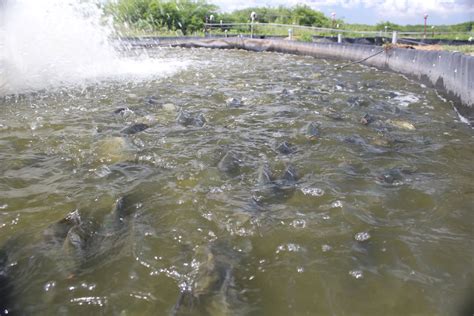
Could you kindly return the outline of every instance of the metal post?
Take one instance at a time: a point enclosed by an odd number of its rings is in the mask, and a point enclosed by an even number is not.
[[[426,38],[426,33],[427,21],[428,15],[426,12],[424,15],[424,38]]]
[[[397,31],[393,31],[392,36],[392,44],[397,44],[398,35],[397,37]]]
[[[293,36],[293,31],[290,27],[290,29],[288,29],[288,36],[289,40],[292,40]]]
[[[342,34],[338,34],[338,39],[337,41],[340,45],[342,42]]]
[[[252,12],[250,15],[251,21],[251,38],[255,37],[254,36],[254,23],[257,16],[256,12]]]
[[[211,24],[213,23],[214,19],[214,15],[211,14],[209,18],[210,24]],[[209,36],[211,36],[212,26],[213,25],[211,25],[209,29]]]

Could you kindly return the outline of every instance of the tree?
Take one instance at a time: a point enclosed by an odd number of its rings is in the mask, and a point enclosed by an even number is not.
[[[111,12],[119,22],[126,22],[132,26],[140,29],[149,28],[157,29],[161,28],[165,28],[169,30],[180,30],[185,34],[203,29],[206,17],[217,12],[217,6],[209,4],[204,0],[173,0],[169,1],[157,0],[119,0],[117,3],[108,5],[108,12]]]
[[[385,27],[387,26],[387,30],[393,31],[394,30],[401,30],[402,28],[401,26],[391,22],[387,21],[383,21],[378,23],[375,25],[375,30],[380,31],[385,31]]]
[[[309,6],[305,5],[296,5],[292,10],[292,17],[293,23],[300,25],[321,27],[324,26],[329,26],[330,22],[328,18],[322,13],[318,11],[312,10]]]

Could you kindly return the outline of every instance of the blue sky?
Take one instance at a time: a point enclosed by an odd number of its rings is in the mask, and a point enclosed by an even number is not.
[[[474,20],[474,0],[249,0],[245,1],[239,0],[208,0],[220,7],[222,11],[231,11],[235,9],[240,9],[253,6],[276,6],[281,5],[290,6],[298,4],[305,4],[324,13],[328,16],[335,12],[337,18],[343,18],[346,22],[353,23],[375,24],[375,23],[388,20],[398,24],[423,24],[423,15],[428,12],[428,24],[452,24],[470,21]]]

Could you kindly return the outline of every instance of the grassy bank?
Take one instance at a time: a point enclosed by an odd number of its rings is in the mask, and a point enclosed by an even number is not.
[[[474,44],[470,45],[464,45],[460,46],[448,45],[443,45],[441,46],[443,50],[445,50],[455,52],[459,52],[473,56],[474,56]]]
[[[375,25],[357,24],[346,23],[343,19],[333,20],[319,11],[304,5],[269,7],[252,7],[223,14],[218,6],[209,3],[205,0],[119,0],[114,2],[108,2],[106,6],[106,12],[114,17],[115,22],[124,35],[150,35],[171,36],[204,34],[206,30],[205,23],[251,23],[250,16],[252,12],[256,13],[254,32],[257,34],[287,36],[289,25],[293,27],[293,35],[298,38],[310,39],[312,35],[334,36],[337,34],[306,29],[300,29],[298,26],[326,28],[337,28],[348,32],[343,35],[347,37],[390,36],[392,31],[405,32],[416,32],[423,33],[425,29],[424,25],[398,25],[388,21],[383,21]],[[434,38],[454,40],[466,40],[470,37],[474,37],[473,29],[474,21],[451,25],[427,26],[426,38]],[[227,29],[227,34],[250,34],[250,26],[224,26],[211,31],[217,34],[222,33]],[[407,34],[402,37],[422,37],[426,34]],[[265,24],[285,24],[280,27]]]

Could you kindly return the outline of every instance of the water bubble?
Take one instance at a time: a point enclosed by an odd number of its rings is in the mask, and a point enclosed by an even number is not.
[[[76,303],[79,305],[89,305],[104,306],[107,302],[107,298],[105,297],[80,297],[78,298],[74,298],[69,301],[72,303]]]
[[[32,131],[36,130],[39,126],[37,122],[31,122],[30,124],[30,128]]]
[[[45,288],[43,289],[47,292],[51,290],[56,286],[56,282],[54,281],[50,281],[46,283],[43,288]]]
[[[120,115],[126,118],[127,117],[129,117],[134,114],[134,111],[133,111],[127,107],[122,111],[120,111]]]
[[[319,188],[301,188],[301,192],[305,195],[309,195],[319,197],[323,195],[324,195],[324,190],[323,190]]]
[[[367,241],[371,237],[369,233],[367,232],[360,232],[356,234],[355,233],[355,237],[354,235],[355,240],[360,241]]]
[[[191,286],[187,284],[188,283],[184,281],[182,282],[178,285],[178,286],[181,292],[191,291],[192,289],[192,287]]]
[[[331,206],[333,208],[342,208],[343,205],[341,201],[339,200],[337,200],[333,202],[332,201]]]
[[[243,227],[241,227],[236,230],[228,230],[231,234],[232,235],[236,235],[242,237],[253,236],[254,234],[254,233],[251,229],[247,229]]]
[[[306,226],[306,221],[303,219],[296,219],[291,223],[291,227],[292,226],[296,228],[305,228]]]
[[[130,293],[129,296],[134,298],[143,300],[148,301],[153,301],[157,299],[150,293],[138,292],[134,292],[136,293]]]
[[[304,248],[297,244],[291,243],[287,243],[289,244],[283,244],[278,246],[276,251],[277,255],[278,253],[287,251],[288,252],[297,252],[304,251]]]
[[[287,247],[288,251],[292,252],[296,252],[301,250],[302,248],[302,247],[296,244],[291,243],[287,245]]]
[[[224,191],[219,187],[211,187],[209,192],[212,194],[221,193]]]
[[[279,138],[283,137],[283,134],[280,132],[274,132],[272,135],[273,138]]]
[[[325,244],[321,246],[321,250],[324,252],[327,252],[333,249],[332,248],[330,245],[326,244]]]
[[[102,178],[108,176],[112,172],[108,166],[104,165],[102,166],[94,172],[98,178]]]
[[[19,214],[11,221],[11,225],[17,225],[19,221],[20,214]]]
[[[96,285],[94,284],[87,284],[86,282],[82,282],[81,285],[81,287],[90,291],[94,290],[96,287]]]
[[[363,271],[359,270],[351,270],[350,272],[349,270],[349,275],[350,275],[356,279],[359,279],[363,278]]]
[[[203,213],[201,216],[209,221],[212,221],[213,217],[213,216],[212,212],[208,211],[208,212]]]
[[[142,148],[146,147],[145,143],[140,139],[138,138],[136,138],[132,140],[133,144],[138,147],[141,148]]]

